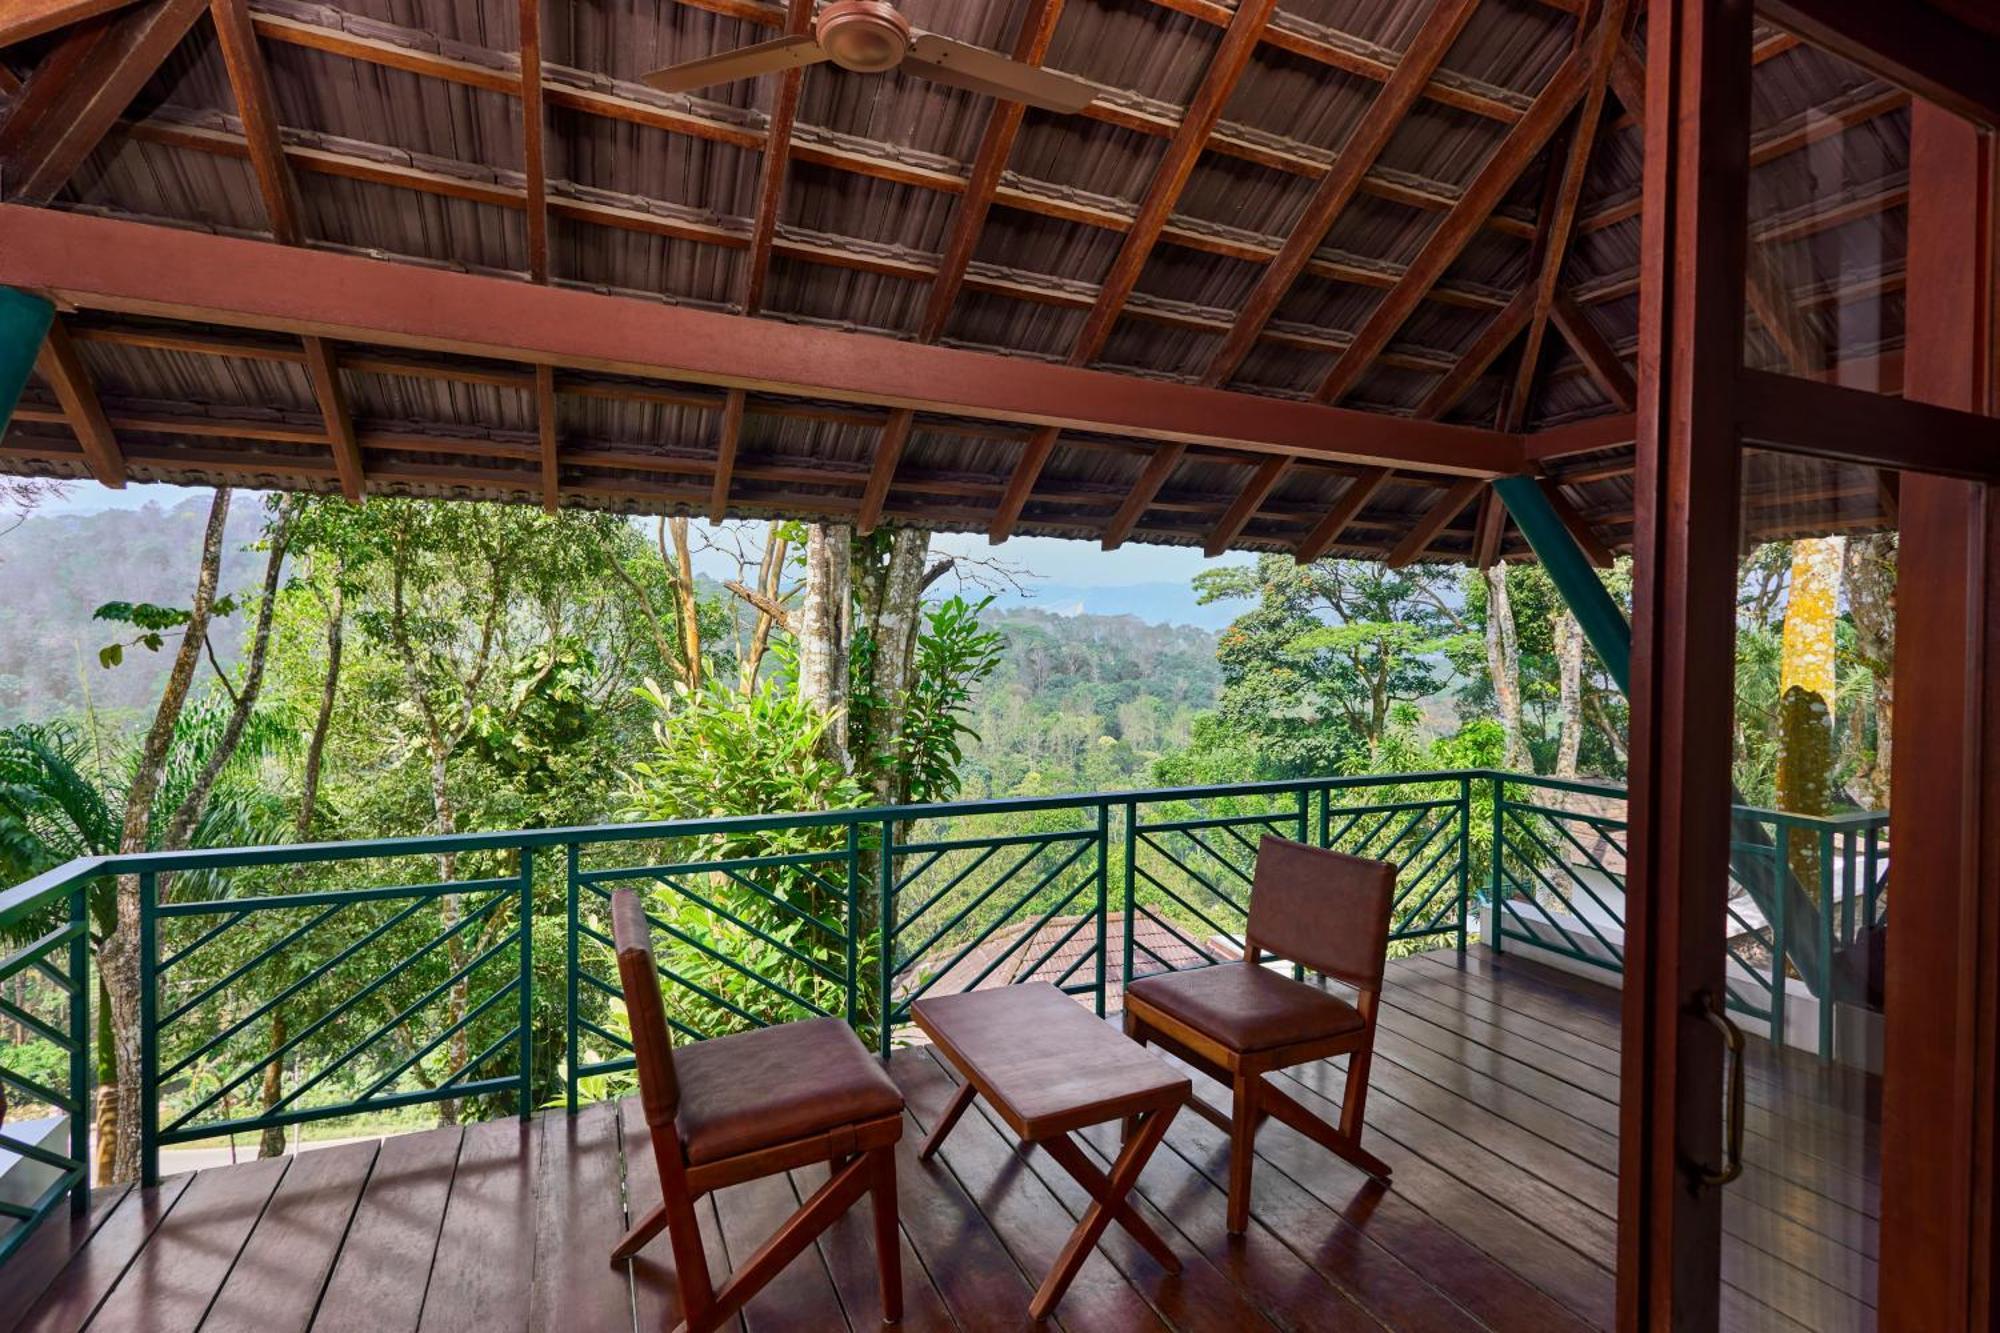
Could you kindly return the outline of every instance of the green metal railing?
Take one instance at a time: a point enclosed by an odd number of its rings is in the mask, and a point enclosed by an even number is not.
[[[1833,1054],[1836,1010],[1831,999],[1866,988],[1841,985],[1836,968],[1862,969],[1853,953],[1885,919],[1888,870],[1887,812],[1869,812],[1817,817],[1736,805],[1730,876],[1739,891],[1753,875],[1773,884],[1788,874],[1805,887],[1817,919],[1802,924],[1788,918],[1788,893],[1772,894],[1769,916],[1757,910],[1749,893],[1733,893],[1726,914],[1729,1007],[1767,1025],[1775,1040],[1785,1031],[1794,978],[1816,1002],[1818,1053]],[[1493,948],[1504,949],[1510,940],[1611,973],[1622,972],[1626,841],[1625,791],[1616,785],[1505,774],[1487,775],[1492,807],[1489,897],[1494,913]],[[1799,974],[1793,931],[1817,930],[1811,975]]]
[[[114,879],[138,902],[140,1170],[155,1180],[163,1147],[353,1116],[392,1117],[448,1101],[466,1115],[525,1114],[552,1098],[570,1105],[621,1090],[632,1065],[609,926],[610,894],[632,886],[647,904],[670,1022],[688,1041],[798,1018],[837,1018],[886,1054],[917,998],[1034,978],[1048,980],[1105,1013],[1117,988],[1139,975],[1225,960],[1241,948],[1258,839],[1269,833],[1395,861],[1401,869],[1393,930],[1399,949],[1466,941],[1477,897],[1494,899],[1501,937],[1616,967],[1622,865],[1597,840],[1622,840],[1622,820],[1600,808],[1565,809],[1564,795],[1618,800],[1618,789],[1467,770],[492,833],[85,858],[0,892],[0,937],[31,941],[0,963],[0,983],[19,977],[40,1009],[0,997],[0,1016],[31,1040],[0,1045],[0,1084],[15,1102],[69,1118],[69,1152],[60,1155],[0,1132],[0,1144],[55,1172],[37,1200],[0,1204],[0,1258],[66,1199],[85,1199],[94,1047],[91,922],[106,922]],[[1776,816],[1773,856],[1788,858],[1809,829],[1831,883],[1857,883],[1840,858],[1865,862],[1867,892],[1826,915],[1838,942],[1881,917],[1880,817],[1818,821]],[[1766,1005],[1782,1020],[1783,986],[1774,978]],[[1768,926],[1784,958],[1782,920]],[[1490,801],[1492,845],[1480,835]]]

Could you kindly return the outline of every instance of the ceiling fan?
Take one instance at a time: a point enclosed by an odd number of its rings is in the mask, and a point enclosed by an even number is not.
[[[674,65],[643,76],[644,83],[663,92],[681,92],[829,61],[856,73],[881,73],[897,67],[932,81],[1061,113],[1079,112],[1093,100],[1097,89],[1085,81],[1011,60],[994,52],[913,28],[888,0],[836,0],[816,13],[810,34],[793,35]]]

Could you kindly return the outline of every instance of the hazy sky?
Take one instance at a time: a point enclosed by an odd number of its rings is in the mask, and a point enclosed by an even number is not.
[[[977,535],[951,534],[936,538],[936,548],[954,554],[1000,559],[1022,568],[1048,584],[1073,587],[1111,587],[1160,582],[1186,585],[1200,569],[1227,563],[1250,563],[1253,556],[1234,552],[1210,562],[1198,549],[1131,544],[1107,553],[1095,543],[1039,537],[1016,537],[997,548]],[[85,513],[117,508],[136,508],[152,502],[171,508],[196,493],[191,488],[137,483],[117,492],[91,483],[71,484],[65,497],[40,506],[40,514]]]

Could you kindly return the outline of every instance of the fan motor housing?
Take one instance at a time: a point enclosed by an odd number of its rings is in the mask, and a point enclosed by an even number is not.
[[[839,0],[819,12],[814,31],[819,45],[838,66],[854,72],[875,73],[894,68],[902,61],[910,45],[910,24],[887,0]]]

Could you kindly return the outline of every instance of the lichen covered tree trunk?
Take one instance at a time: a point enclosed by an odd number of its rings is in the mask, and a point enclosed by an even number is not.
[[[1849,607],[1855,631],[1855,651],[1872,678],[1873,745],[1861,747],[1862,761],[1855,778],[1855,798],[1871,809],[1889,808],[1894,708],[1894,641],[1896,608],[1897,536],[1892,532],[1851,539],[1847,544],[1844,573]]]
[[[1489,670],[1495,694],[1496,711],[1505,737],[1503,768],[1519,771],[1525,765],[1518,639],[1504,565],[1497,563],[1483,571],[1487,597],[1485,638]]]
[[[1557,777],[1569,778],[1577,775],[1583,727],[1582,699],[1583,635],[1574,615],[1566,610],[1556,616],[1554,630],[1559,672],[1559,739],[1555,770]]]
[[[1843,559],[1843,539],[1836,537],[1800,539],[1794,543],[1788,602],[1783,623],[1778,712],[1778,748],[1775,784],[1778,809],[1792,813],[1821,816],[1831,809],[1834,760],[1834,730],[1836,689],[1836,615]],[[1790,859],[1795,874],[1809,895],[1818,896],[1820,853],[1813,839],[1793,838]]]
[[[835,714],[826,739],[832,757],[850,769],[847,709],[849,688],[848,671],[853,638],[851,567],[852,528],[843,524],[815,524],[808,528],[804,595],[796,632],[801,692],[818,709]]]

